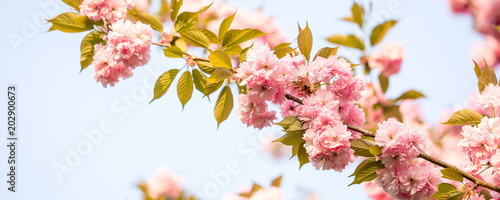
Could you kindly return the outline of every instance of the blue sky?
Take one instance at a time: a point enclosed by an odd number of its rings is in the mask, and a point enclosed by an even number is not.
[[[164,166],[183,174],[186,189],[208,199],[203,190],[215,182],[211,175],[227,171],[227,165],[238,165],[239,172],[230,176],[229,184],[218,185],[219,194],[234,192],[254,181],[267,186],[273,178],[283,174],[283,187],[288,199],[294,199],[304,192],[314,191],[326,199],[368,199],[360,186],[346,187],[352,181],[349,177],[356,165],[349,166],[344,173],[317,171],[309,164],[298,170],[297,159],[276,161],[251,144],[279,129],[275,128],[265,129],[261,132],[244,126],[233,112],[218,130],[213,114],[213,104],[195,92],[183,111],[174,89],[170,91],[163,97],[150,104],[154,82],[159,75],[171,68],[179,68],[183,62],[165,58],[159,48],[153,48],[152,59],[148,65],[135,70],[132,78],[118,83],[116,87],[104,88],[93,80],[93,68],[79,72],[80,43],[85,33],[70,34],[58,32],[46,32],[50,25],[42,21],[70,9],[55,0],[27,0],[23,1],[6,1],[0,8],[2,19],[0,54],[4,64],[0,69],[0,87],[5,95],[8,84],[16,84],[18,88],[18,192],[14,194],[6,191],[6,184],[1,184],[0,199],[140,199],[140,194],[135,185],[141,180],[150,178],[157,167]],[[399,23],[387,34],[385,41],[400,41],[405,46],[406,56],[401,72],[390,79],[389,97],[394,97],[411,88],[421,91],[428,97],[419,101],[426,121],[433,124],[441,111],[451,107],[463,105],[466,95],[478,89],[470,58],[470,49],[474,42],[483,38],[473,31],[470,17],[451,15],[446,1],[385,0],[376,2],[374,17],[398,19]],[[324,46],[335,46],[326,42],[326,37],[336,33],[358,33],[355,26],[339,20],[350,13],[351,1],[317,1],[280,0],[272,1],[257,0],[232,2],[252,10],[260,7],[276,19],[292,41],[297,33],[297,22],[304,24],[307,20],[314,35],[314,52]],[[91,144],[86,156],[74,161],[70,171],[59,176],[53,170],[54,164],[68,164],[65,158],[81,145]],[[92,144],[84,133],[102,133],[102,141]],[[346,48],[341,48],[339,54],[350,56],[353,52]],[[0,157],[7,157],[7,149],[3,145],[0,149]],[[1,159],[0,171],[6,172],[6,159]],[[5,114],[0,116],[0,121],[7,122]],[[1,123],[0,127],[5,130],[6,123]]]

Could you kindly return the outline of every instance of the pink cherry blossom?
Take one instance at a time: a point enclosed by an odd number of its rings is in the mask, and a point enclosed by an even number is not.
[[[250,198],[250,200],[284,200],[284,195],[280,188],[274,186],[267,189],[261,189],[252,194],[252,195]]]
[[[119,20],[124,19],[127,15],[127,8],[132,8],[131,2],[122,0],[84,0],[80,6],[80,10],[81,14],[95,21],[98,21],[102,19],[106,20],[111,23],[113,23]]]
[[[470,126],[463,126],[462,130],[462,134],[464,138],[460,140],[458,144],[461,149],[470,156],[473,160],[478,161],[490,158],[496,153],[497,146],[494,142],[492,135],[488,134],[483,134],[479,128]]]
[[[380,50],[376,52],[369,56],[368,64],[372,68],[376,68],[380,70],[384,76],[389,77],[399,72],[404,58],[404,53],[402,44],[395,42],[386,42],[388,43],[383,43]]]
[[[500,87],[490,83],[490,84],[485,87],[485,88],[478,97],[477,102],[477,106],[482,109],[485,110],[500,112]]]
[[[96,76],[95,74],[95,79],[97,82],[101,82],[104,87],[106,87],[109,85],[114,86],[118,82],[120,78],[125,79],[129,78],[133,73],[129,68],[125,67],[123,63],[115,61],[112,55],[109,50],[104,46],[100,44],[96,44],[94,48],[95,48],[95,53],[92,64],[94,65]]]
[[[123,62],[126,66],[132,69],[138,66],[142,66],[149,62],[150,56],[150,51],[151,41],[153,36],[153,32],[152,28],[148,25],[141,22],[133,23],[130,21],[121,20],[111,25],[112,31],[109,32],[108,37],[108,44],[114,47],[115,60],[119,62]]]
[[[485,36],[485,41],[483,41],[479,43],[474,44],[473,48],[472,49],[471,56],[476,63],[484,70],[485,66],[485,62],[491,67],[495,68],[498,65],[500,57],[500,41],[494,37],[489,35]]]
[[[154,176],[151,180],[147,182],[147,189],[149,197],[154,199],[158,199],[163,196],[169,199],[174,199],[178,198],[181,194],[182,190],[182,177],[178,174],[170,171],[164,168],[159,168],[156,172]]]
[[[366,182],[363,184],[365,188],[365,191],[372,200],[392,200],[392,199],[388,193],[387,193],[380,187],[375,183],[371,181],[370,182]]]

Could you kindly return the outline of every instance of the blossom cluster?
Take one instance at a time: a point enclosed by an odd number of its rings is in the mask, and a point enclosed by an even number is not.
[[[119,20],[126,18],[127,14],[127,9],[131,9],[134,5],[134,0],[84,0],[80,6],[80,10],[81,14],[95,21],[98,21],[102,19],[108,22],[113,23]]]
[[[404,52],[402,44],[395,42],[388,42],[382,44],[380,50],[370,55],[368,59],[369,67],[379,69],[385,77],[389,77],[399,72],[401,67],[401,65],[404,59]]]
[[[153,178],[146,183],[147,189],[146,195],[152,199],[158,199],[162,198],[171,199],[176,199],[181,196],[182,190],[182,176],[165,168],[159,168],[156,172]]]
[[[141,22],[134,23],[127,20],[120,20],[110,26],[111,30],[107,36],[107,45],[97,44],[94,48],[95,53],[94,55],[92,64],[94,65],[96,74],[95,77],[96,81],[102,83],[105,88],[108,84],[112,86],[121,79],[126,79],[132,75],[132,70],[139,66],[146,65],[150,58],[150,48],[153,35],[153,31],[150,26]]]
[[[500,61],[500,33],[496,30],[495,26],[497,26],[500,21],[500,15],[498,11],[500,7],[500,0],[449,0],[450,8],[454,13],[463,14],[469,14],[473,17],[474,27],[475,30],[480,33],[486,35],[486,40],[475,45],[472,50],[472,57],[483,69],[485,65],[484,66],[483,58],[491,67],[496,67]]]
[[[416,159],[420,153],[424,153],[426,143],[422,135],[415,129],[411,129],[405,128],[403,124],[392,118],[379,124],[379,128],[376,133],[375,140],[375,144],[382,147],[382,154],[376,158],[381,161],[385,167],[377,172],[376,182],[380,186],[389,194],[394,198],[401,199],[428,199],[438,190],[437,185],[441,182],[440,178],[441,174],[437,168],[431,164],[419,163]]]
[[[267,101],[280,105],[282,116],[296,116],[303,123],[305,146],[310,160],[317,169],[342,171],[347,164],[354,161],[353,151],[350,147],[350,139],[361,138],[359,133],[349,131],[344,123],[357,126],[361,126],[366,122],[363,110],[353,103],[361,99],[361,93],[365,88],[365,84],[361,76],[352,76],[350,64],[345,60],[336,56],[331,56],[327,58],[319,57],[308,63],[303,55],[292,56],[288,55],[280,59],[273,53],[267,45],[256,45],[248,51],[246,62],[241,63],[237,71],[236,77],[240,86],[246,86],[247,94],[240,96],[238,102],[240,106],[236,112],[243,123],[261,129],[266,126],[270,126],[272,121],[276,118],[276,112],[268,109]],[[299,98],[303,98],[303,105],[285,98],[285,94],[289,94]]]

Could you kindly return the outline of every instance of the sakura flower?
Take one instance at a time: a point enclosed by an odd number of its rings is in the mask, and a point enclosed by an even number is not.
[[[368,62],[371,68],[376,68],[380,70],[384,76],[389,77],[399,72],[404,58],[404,54],[403,47],[400,43],[394,42],[383,43],[380,50],[370,55]]]

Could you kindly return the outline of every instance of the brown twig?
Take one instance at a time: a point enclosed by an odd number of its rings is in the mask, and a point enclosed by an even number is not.
[[[464,177],[468,179],[478,186],[484,187],[497,192],[500,192],[500,187],[482,180],[460,169],[453,165],[449,164],[430,155],[423,153],[418,155],[418,157],[426,160],[434,164],[444,168],[452,168],[458,172]],[[346,124],[348,128],[349,129],[360,133],[368,137],[375,137],[376,133],[362,128],[357,126],[353,126],[348,124]],[[286,93],[285,97],[290,100],[294,101],[300,104],[304,104],[302,100],[292,95]]]

